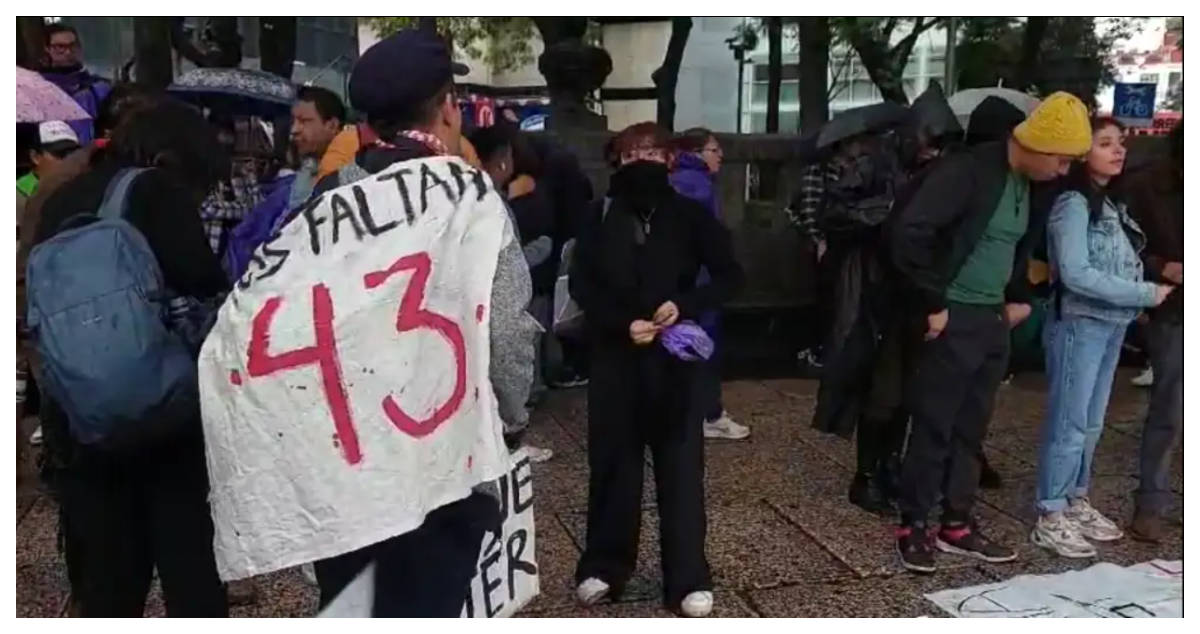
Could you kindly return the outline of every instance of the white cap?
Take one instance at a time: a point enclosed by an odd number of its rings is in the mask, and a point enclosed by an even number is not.
[[[47,121],[39,123],[39,145],[45,146],[66,141],[75,144],[77,147],[80,143],[78,137],[74,130],[65,121]]]

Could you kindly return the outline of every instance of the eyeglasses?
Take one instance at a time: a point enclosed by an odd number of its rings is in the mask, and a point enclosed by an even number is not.
[[[68,44],[64,44],[54,43],[49,44],[48,48],[57,52],[68,52],[76,49],[80,46],[77,40]]]
[[[714,146],[712,147],[706,147],[702,149],[702,153],[712,153],[719,157],[723,157],[723,149],[719,146]]]

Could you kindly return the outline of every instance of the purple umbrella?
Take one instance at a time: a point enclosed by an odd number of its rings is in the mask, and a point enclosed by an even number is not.
[[[42,78],[39,74],[17,66],[16,71],[16,117],[18,123],[33,123],[47,121],[71,121],[91,119],[90,115],[69,95],[52,83]]]
[[[709,359],[713,353],[714,343],[704,330],[693,321],[682,321],[664,330],[660,338],[662,345],[674,356],[685,361],[697,361]]]

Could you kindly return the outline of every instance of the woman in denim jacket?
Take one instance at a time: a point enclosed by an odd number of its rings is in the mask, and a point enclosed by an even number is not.
[[[1112,384],[1126,328],[1142,309],[1162,303],[1172,287],[1144,281],[1139,251],[1145,246],[1145,235],[1130,217],[1119,193],[1119,178],[1125,162],[1124,127],[1114,119],[1093,119],[1093,146],[1082,162],[1074,165],[1050,215],[1048,227],[1049,251],[1057,297],[1044,331],[1049,392],[1046,416],[1042,427],[1037,489],[1039,518],[1031,536],[1033,543],[1068,558],[1094,557],[1097,551],[1088,540],[1103,542],[1117,540],[1124,535],[1118,527],[1089,504],[1087,496],[1094,451],[1101,433]]]

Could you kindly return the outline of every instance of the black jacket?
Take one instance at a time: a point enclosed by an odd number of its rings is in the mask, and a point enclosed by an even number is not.
[[[734,297],[743,285],[745,275],[734,257],[729,232],[698,203],[672,191],[650,219],[650,232],[642,245],[635,244],[635,223],[642,222],[622,199],[614,198],[606,215],[602,199],[588,209],[581,227],[570,269],[570,293],[584,311],[595,340],[616,340],[630,343],[629,326],[636,319],[650,320],[661,303],[672,300],[678,306],[681,320],[697,320],[703,311],[715,308]],[[707,269],[711,278],[710,283],[697,287],[696,281],[701,265]]]
[[[1006,141],[980,145],[940,163],[924,181],[895,219],[890,229],[891,251],[894,265],[915,290],[917,305],[929,315],[946,308],[945,290],[957,274],[981,237],[1004,190],[1009,167]],[[1033,295],[1027,276],[1028,259],[1045,232],[1048,208],[1031,201],[1028,228],[1017,245],[1011,275],[1005,294],[1008,303],[1028,303]]]
[[[206,299],[227,291],[230,284],[208,242],[199,214],[199,199],[189,193],[179,181],[163,170],[156,169],[141,174],[130,188],[126,219],[141,232],[158,261],[165,283],[176,293]],[[107,162],[61,186],[44,204],[33,244],[39,244],[57,234],[63,221],[81,213],[95,213],[99,208],[108,184],[118,171],[118,166]]]

